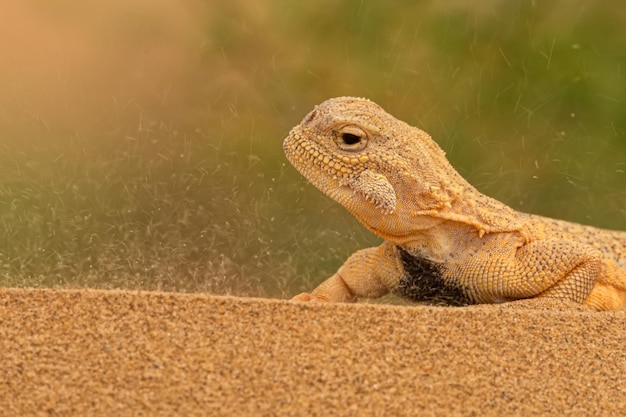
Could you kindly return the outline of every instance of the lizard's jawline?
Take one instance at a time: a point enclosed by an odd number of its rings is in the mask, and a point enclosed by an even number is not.
[[[340,203],[350,209],[353,204],[360,209],[364,202],[371,206],[382,215],[390,215],[394,213],[394,209],[385,209],[384,204],[379,202],[374,198],[351,187],[349,183],[341,180],[335,177],[338,181],[338,185],[337,190],[342,194],[332,198]],[[354,200],[358,198],[358,202]]]

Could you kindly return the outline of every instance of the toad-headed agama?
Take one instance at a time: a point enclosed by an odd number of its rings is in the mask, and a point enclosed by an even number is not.
[[[516,211],[508,206],[479,192],[455,171],[441,149],[428,134],[393,117],[372,101],[358,98],[341,97],[328,100],[317,106],[290,132],[283,145],[287,158],[301,174],[328,196],[341,204],[372,232],[385,240],[380,246],[361,250],[351,255],[338,271],[309,294],[303,293],[293,298],[300,301],[354,302],[360,297],[373,298],[392,292],[411,300],[437,304],[460,305],[501,302],[538,297],[572,300],[598,310],[626,309],[626,232],[605,230]]]

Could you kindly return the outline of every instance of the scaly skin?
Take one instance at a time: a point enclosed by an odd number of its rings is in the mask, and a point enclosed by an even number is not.
[[[384,239],[383,245],[355,252],[335,274],[318,286],[311,294],[303,293],[293,298],[300,301],[355,302],[359,297],[376,298],[392,291],[411,300],[458,305],[501,302],[536,297],[547,297],[574,301],[598,310],[626,309],[626,232],[605,230],[518,212],[498,201],[481,194],[458,174],[445,158],[445,154],[427,133],[396,119],[374,103],[366,99],[343,97],[328,100],[314,108],[283,142],[288,160],[316,187],[341,204],[371,231]]]

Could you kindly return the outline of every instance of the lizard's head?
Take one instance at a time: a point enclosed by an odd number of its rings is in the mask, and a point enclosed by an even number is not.
[[[341,204],[363,221],[371,225],[374,219],[411,209],[432,209],[442,205],[449,196],[432,199],[446,178],[445,174],[437,172],[438,168],[448,166],[444,154],[425,132],[410,126],[387,113],[378,105],[366,99],[347,97],[328,99],[310,112],[299,125],[293,128],[282,145],[288,159],[302,175],[323,192]]]

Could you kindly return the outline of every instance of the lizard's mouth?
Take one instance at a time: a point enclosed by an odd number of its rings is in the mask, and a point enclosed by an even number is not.
[[[367,169],[364,164],[370,160],[365,155],[351,157],[344,155],[337,155],[331,154],[314,142],[303,140],[302,136],[296,131],[292,131],[283,143],[285,155],[292,165],[310,182],[324,193],[351,211],[356,212],[366,211],[368,207],[384,215],[392,214],[396,207],[396,195],[392,185],[385,176]]]
[[[330,177],[340,179],[345,179],[349,178],[363,168],[356,165],[361,161],[357,158],[352,158],[345,156],[333,155],[316,143],[310,141],[304,140],[300,134],[292,131],[283,143],[283,147],[286,157],[295,168],[310,181],[313,182],[318,176]]]

